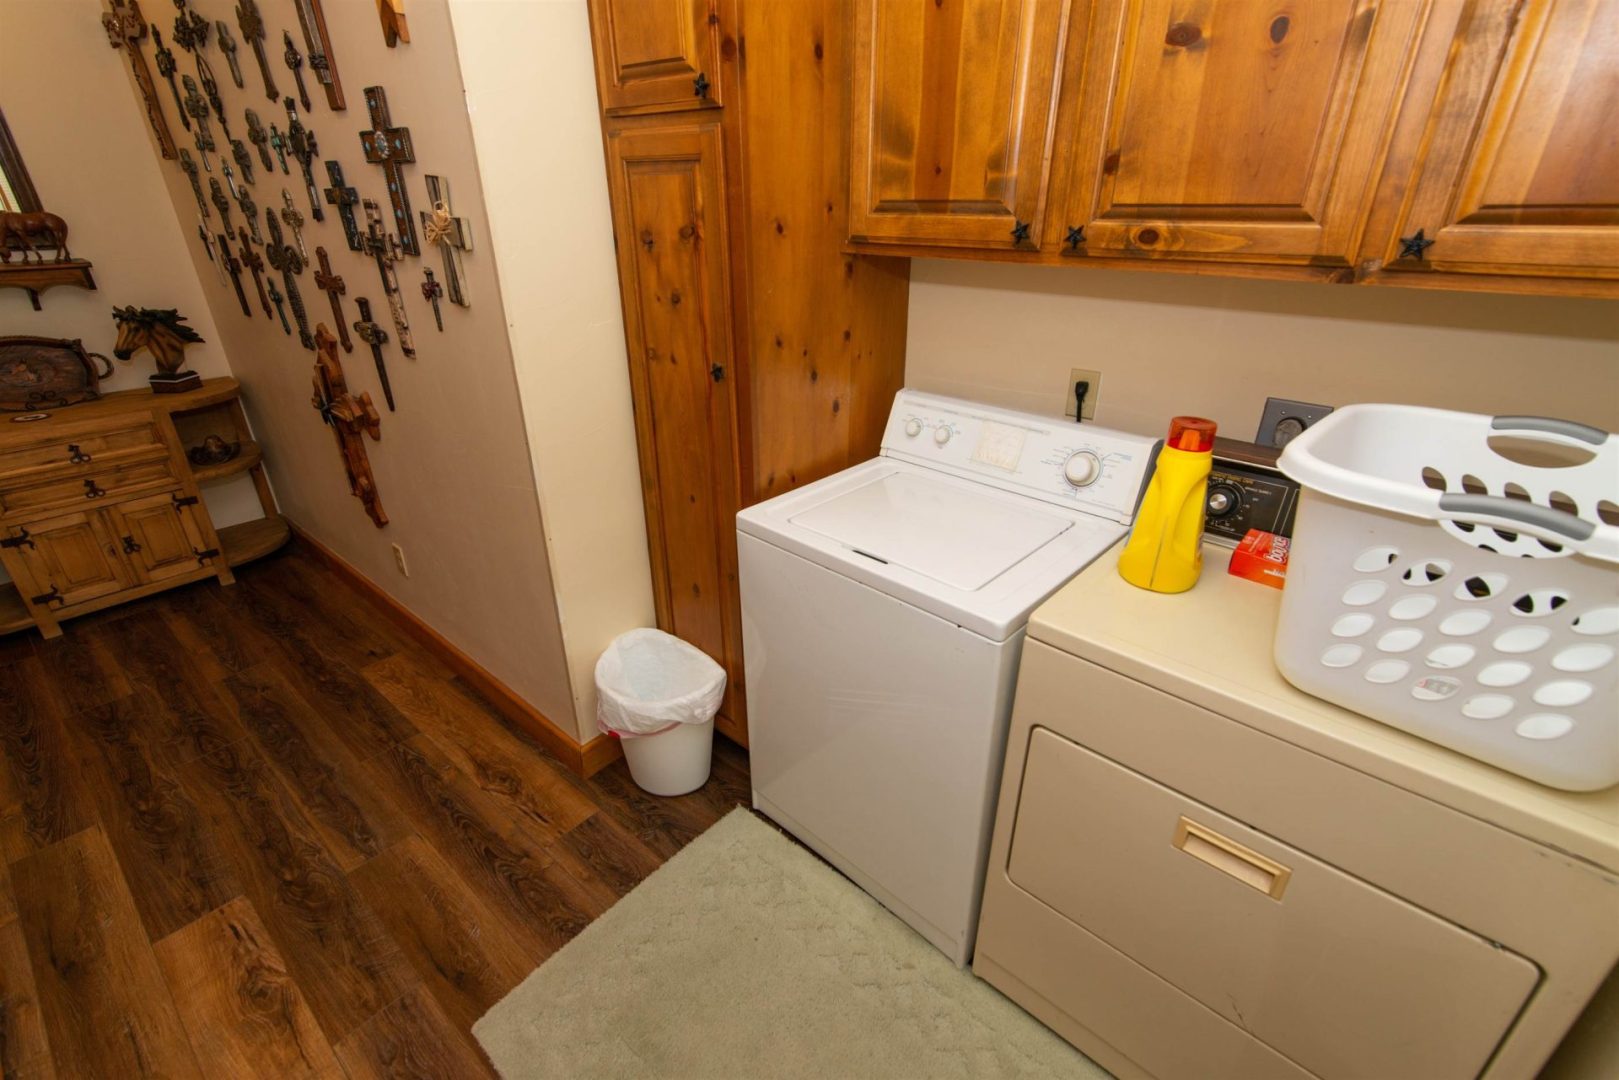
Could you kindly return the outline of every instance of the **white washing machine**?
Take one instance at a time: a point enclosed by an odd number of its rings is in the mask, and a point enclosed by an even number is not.
[[[1028,615],[1040,602],[1125,535],[1160,442],[1153,439],[906,390],[897,395],[877,458],[745,510],[738,515],[742,609],[754,805],[805,842],[961,965],[970,958],[1017,668]]]

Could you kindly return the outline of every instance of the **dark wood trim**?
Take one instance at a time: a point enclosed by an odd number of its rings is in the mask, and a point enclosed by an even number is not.
[[[36,212],[42,209],[38,195],[4,115],[3,109],[0,109],[0,165],[18,202],[17,212]]]
[[[623,754],[617,740],[602,734],[581,744],[478,663],[347,562],[294,522],[289,522],[298,543],[313,556],[343,578],[477,692],[504,717],[533,738],[577,775],[588,778]]]

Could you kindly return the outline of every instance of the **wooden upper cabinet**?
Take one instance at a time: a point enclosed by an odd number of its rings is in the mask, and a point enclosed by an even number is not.
[[[856,239],[929,244],[1034,248],[1041,236],[1060,67],[1071,0],[856,0],[852,122],[850,235]]]
[[[657,112],[716,106],[721,103],[719,64],[720,31],[712,0],[590,0],[589,10],[601,107],[609,114]]]
[[[1084,49],[1082,89],[1076,111],[1065,218],[1051,223],[1047,243],[1071,252],[1176,259],[1350,266],[1387,139],[1393,110],[1428,5],[1418,0],[1310,0],[1304,3],[1261,3],[1256,0],[1096,0],[1087,26],[1076,26],[1074,49]]]
[[[1619,279],[1619,0],[1531,0],[1525,4],[1488,0],[1468,6],[1457,23],[1436,99],[1407,104],[1428,112],[1426,128],[1410,166],[1404,203],[1392,234],[1378,237],[1384,269],[1607,279]]]

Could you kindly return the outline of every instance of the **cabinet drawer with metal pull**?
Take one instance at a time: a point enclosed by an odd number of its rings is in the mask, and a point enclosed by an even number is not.
[[[1436,1078],[1477,1076],[1539,980],[1537,966],[1512,952],[1041,727],[1031,729],[1006,873],[1014,885],[1315,1075],[1419,1075]]]
[[[143,460],[56,476],[24,487],[0,487],[0,519],[18,519],[38,513],[105,504],[140,495],[156,493],[180,485],[166,450],[159,448],[156,456]]]
[[[0,451],[0,490],[29,486],[41,479],[61,472],[103,467],[133,458],[142,458],[156,451],[167,452],[154,421],[144,417],[140,422],[111,428],[71,425],[53,430],[48,438],[32,444]]]

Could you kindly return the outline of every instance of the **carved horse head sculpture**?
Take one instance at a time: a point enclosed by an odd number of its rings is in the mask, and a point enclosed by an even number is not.
[[[196,331],[185,324],[185,318],[174,309],[155,309],[126,306],[121,308],[115,307],[113,313],[118,329],[118,336],[113,352],[118,359],[126,361],[143,347],[151,351],[161,372],[170,376],[181,370],[185,346],[204,341]]]

